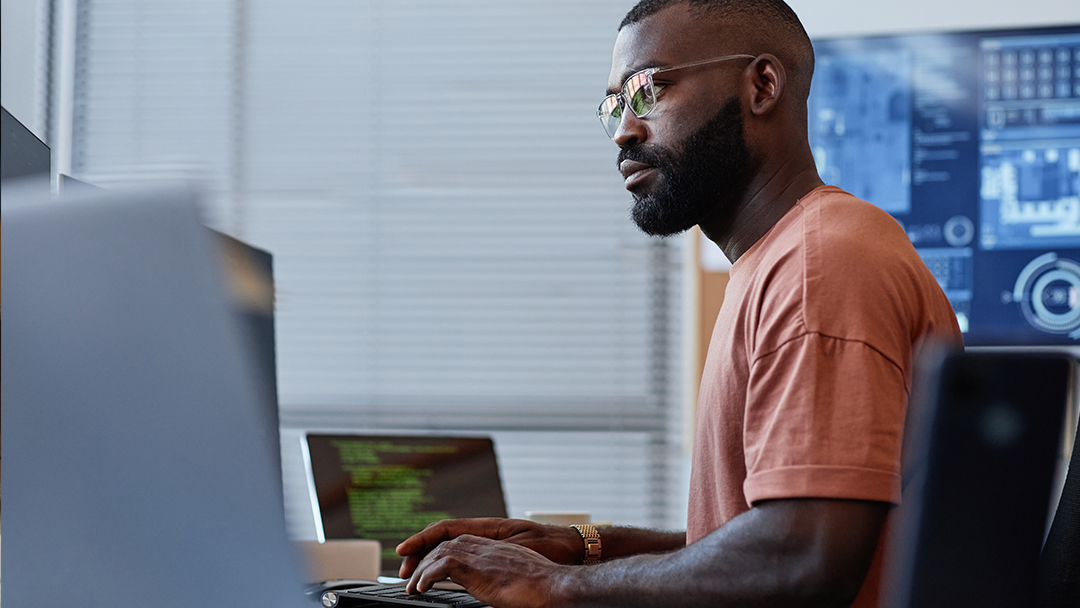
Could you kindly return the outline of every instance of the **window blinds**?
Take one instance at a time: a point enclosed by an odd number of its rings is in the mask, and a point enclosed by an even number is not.
[[[677,528],[685,518],[679,478],[679,326],[681,270],[674,243],[647,239],[630,224],[613,146],[594,117],[604,91],[616,27],[632,2],[370,0],[254,1],[85,0],[79,3],[73,169],[75,176],[103,186],[148,176],[178,173],[203,177],[210,186],[209,223],[274,254],[277,295],[278,370],[286,493],[294,535],[309,538],[298,438],[304,429],[402,429],[487,432],[495,437],[512,516],[528,510],[592,510],[595,520]]]

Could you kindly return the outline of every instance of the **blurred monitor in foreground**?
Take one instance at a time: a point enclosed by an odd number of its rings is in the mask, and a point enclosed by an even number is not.
[[[278,466],[267,442],[266,393],[259,390],[248,341],[227,298],[217,246],[197,217],[198,192],[184,185],[125,192],[91,192],[65,201],[29,200],[3,208],[5,319],[2,329],[4,487],[10,491],[7,502],[9,559],[4,564],[8,602],[21,607],[64,596],[76,603],[95,606],[129,606],[150,603],[165,606],[298,606],[303,599],[296,557],[286,535]],[[4,187],[4,203],[17,203],[15,194]]]
[[[1048,510],[1054,517],[1073,518],[1077,513],[1052,511],[1053,481],[1065,410],[1075,363],[1069,355],[1045,353],[956,353],[935,355],[921,361],[916,378],[904,448],[903,501],[891,519],[882,608],[917,608],[941,606],[1015,607],[1036,605],[1036,590]],[[1080,555],[1064,556],[1075,564]]]

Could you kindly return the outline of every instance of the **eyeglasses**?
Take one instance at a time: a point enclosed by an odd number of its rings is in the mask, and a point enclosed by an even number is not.
[[[622,119],[624,108],[628,105],[638,118],[644,118],[654,109],[657,103],[656,95],[658,88],[653,81],[653,75],[696,66],[742,58],[753,59],[752,55],[736,54],[669,67],[657,67],[644,69],[633,74],[624,81],[620,92],[606,96],[599,106],[597,114],[608,136],[613,139]]]

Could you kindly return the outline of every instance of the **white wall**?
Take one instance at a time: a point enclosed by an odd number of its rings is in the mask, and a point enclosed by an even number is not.
[[[0,77],[0,96],[3,107],[40,138],[42,134],[36,126],[35,106],[36,67],[38,44],[37,36],[39,31],[38,19],[40,0],[1,0],[0,5]]]
[[[799,15],[811,37],[822,37],[924,31],[986,29],[1046,25],[1080,24],[1080,2],[1074,0],[788,0],[789,4]]]

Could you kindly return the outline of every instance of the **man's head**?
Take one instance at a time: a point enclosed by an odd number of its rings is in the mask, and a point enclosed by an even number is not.
[[[619,166],[636,201],[631,215],[643,231],[660,236],[678,233],[706,220],[726,224],[765,163],[779,160],[806,139],[806,104],[813,67],[813,52],[808,37],[793,12],[780,0],[643,0],[628,13],[619,29],[608,86],[610,93],[620,92],[626,78],[646,68],[662,68],[650,77],[657,91],[655,108],[642,119],[627,107],[612,139],[620,146]],[[731,55],[749,55],[672,70],[662,70]]]

